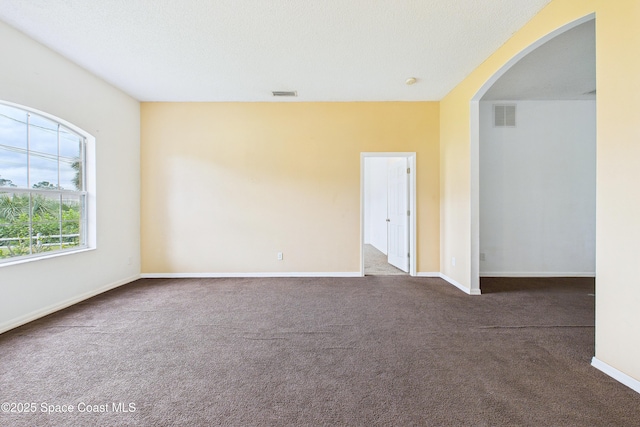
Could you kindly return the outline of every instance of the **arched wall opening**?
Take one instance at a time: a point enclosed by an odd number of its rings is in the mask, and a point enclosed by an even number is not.
[[[487,80],[471,99],[470,106],[470,156],[471,222],[470,226],[471,236],[470,272],[471,276],[470,290],[472,294],[480,294],[480,164],[480,142],[481,138],[480,113],[480,101],[501,77],[522,59],[546,43],[560,35],[580,25],[595,19],[595,14],[590,14],[571,22],[555,30],[533,43],[513,57],[502,67]]]

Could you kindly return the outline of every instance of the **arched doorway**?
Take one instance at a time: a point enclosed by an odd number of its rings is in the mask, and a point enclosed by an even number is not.
[[[480,122],[481,116],[481,102],[487,95],[492,93],[492,89],[510,70],[515,69],[517,64],[522,68],[522,64],[526,63],[526,58],[537,50],[558,37],[585,24],[593,23],[595,16],[591,14],[568,24],[545,36],[522,51],[507,63],[484,84],[472,99],[470,107],[471,127],[471,145],[470,149],[471,159],[471,292],[480,292],[481,257],[480,242],[481,227],[480,220],[480,177],[480,152],[481,130]],[[548,75],[551,80],[560,78],[554,69]],[[509,88],[509,84],[502,84],[502,88]],[[534,83],[529,89],[537,90]],[[533,70],[531,74],[541,74]],[[493,97],[497,96],[494,89]],[[594,78],[594,90],[595,88],[595,76]],[[561,86],[561,82],[555,81]]]

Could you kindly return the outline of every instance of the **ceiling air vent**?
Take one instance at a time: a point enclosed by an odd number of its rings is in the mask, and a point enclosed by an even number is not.
[[[273,96],[276,97],[297,97],[297,91],[272,91]]]
[[[494,107],[494,127],[516,127],[516,105],[500,105],[496,104]]]

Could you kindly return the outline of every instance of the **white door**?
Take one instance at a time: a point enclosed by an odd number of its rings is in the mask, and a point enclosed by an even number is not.
[[[403,271],[409,272],[409,213],[408,192],[409,194],[407,168],[408,160],[405,158],[394,158],[389,161],[388,176],[388,262]]]

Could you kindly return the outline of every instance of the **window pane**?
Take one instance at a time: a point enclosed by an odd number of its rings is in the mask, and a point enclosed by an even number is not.
[[[71,190],[82,190],[82,164],[81,162],[83,138],[61,126],[60,131],[60,157],[59,161],[60,171],[60,185],[62,189]]]
[[[79,195],[77,196],[73,195],[73,196],[64,195],[62,202],[62,241],[63,249],[75,247],[84,244],[80,234],[84,231],[83,218],[83,196]]]
[[[16,194],[8,192],[0,192],[0,259],[18,256],[27,255],[31,254],[29,235],[29,194]]]
[[[34,114],[30,114],[29,127],[29,181],[32,188],[51,189],[58,189],[58,124]]]
[[[45,189],[58,189],[58,173],[57,158],[45,158],[38,154],[30,153],[29,157],[30,163],[30,181],[32,188]]]
[[[37,253],[48,252],[52,250],[60,249],[60,198],[59,194],[32,194],[31,198],[32,208],[32,252]]]
[[[0,187],[13,187],[11,186],[27,187],[27,127],[26,125],[27,113],[22,110],[0,104]]]

